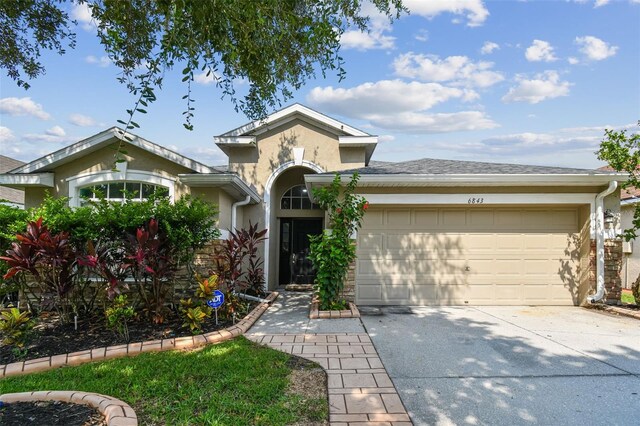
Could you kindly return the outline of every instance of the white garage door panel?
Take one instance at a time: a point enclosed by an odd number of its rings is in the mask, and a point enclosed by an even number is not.
[[[365,217],[362,228],[358,235],[357,286],[357,303],[365,304],[574,304],[576,288],[574,282],[579,260],[577,243],[578,239],[578,209],[563,207],[547,209],[525,208],[479,208],[428,208],[370,209]],[[567,269],[571,272],[562,276],[558,271]]]

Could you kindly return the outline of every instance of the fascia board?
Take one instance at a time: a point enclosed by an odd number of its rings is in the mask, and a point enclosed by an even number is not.
[[[113,127],[95,135],[56,151],[10,171],[10,173],[32,173],[38,170],[55,165],[59,163],[66,163],[87,154],[85,151],[94,148],[96,149],[108,142],[121,139],[121,134],[122,130],[116,127]],[[130,144],[175,163],[200,173],[208,173],[215,172],[215,170],[203,164],[133,134],[129,133],[125,133],[129,138],[124,141]]]
[[[241,179],[237,175],[229,174],[179,174],[178,176],[182,182],[192,187],[220,187],[228,193],[238,199],[244,199],[245,196],[250,196],[253,203],[259,203],[261,199],[257,192],[250,187]]]
[[[257,120],[246,124],[223,134],[220,136],[242,136],[247,134],[256,132],[261,128],[275,123],[283,119],[292,114],[298,113],[309,118],[353,136],[369,136],[364,132],[339,121],[304,106],[296,103],[272,114],[262,120]]]
[[[504,174],[481,174],[421,175],[408,175],[360,175],[359,187],[374,186],[475,186],[479,185],[502,186],[583,186],[606,184],[611,181],[626,181],[626,175],[604,174],[600,175],[584,174],[528,174],[524,175]],[[330,183],[333,179],[333,175],[305,175],[306,183],[323,185]],[[346,179],[349,175],[343,175]]]
[[[54,173],[25,174],[19,174],[11,173],[9,174],[0,174],[0,186],[19,187],[17,188],[26,187],[54,187]]]

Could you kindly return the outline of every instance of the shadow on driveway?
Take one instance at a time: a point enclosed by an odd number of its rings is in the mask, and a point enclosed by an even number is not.
[[[394,313],[394,308],[382,308],[382,316],[364,316],[362,320],[379,354],[415,424],[504,424],[585,425],[601,424],[614,425],[638,424],[633,407],[640,407],[640,322],[572,307],[419,307]]]

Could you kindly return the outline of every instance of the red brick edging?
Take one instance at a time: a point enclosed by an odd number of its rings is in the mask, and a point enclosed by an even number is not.
[[[640,311],[633,311],[616,306],[611,305],[599,304],[594,304],[590,305],[585,306],[589,309],[601,310],[609,313],[627,317],[636,319],[640,319]]]
[[[345,310],[336,310],[332,311],[326,310],[319,310],[319,302],[316,300],[312,300],[311,307],[309,317],[311,319],[321,319],[344,318],[360,318],[360,314],[357,306],[353,303],[349,301],[349,309]]]
[[[88,405],[95,408],[105,416],[107,426],[137,426],[138,422],[137,417],[133,409],[126,403],[118,399],[108,396],[92,393],[69,391],[38,391],[34,392],[29,392],[13,393],[0,395],[0,402],[9,403],[39,401],[58,401],[70,403]]]
[[[132,343],[99,348],[40,358],[26,361],[0,365],[0,378],[33,373],[60,367],[66,365],[76,365],[93,361],[98,361],[136,355],[140,353],[178,349],[189,349],[209,344],[218,343],[225,341],[245,333],[268,308],[273,301],[278,297],[279,293],[274,291],[266,298],[267,302],[261,303],[239,322],[232,327],[200,335]]]

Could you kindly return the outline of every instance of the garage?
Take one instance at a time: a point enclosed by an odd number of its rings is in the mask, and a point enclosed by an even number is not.
[[[372,207],[367,211],[357,241],[356,284],[356,303],[367,305],[575,305],[579,299],[581,261],[588,259],[589,243],[581,244],[581,234],[588,241],[588,232],[581,232],[586,222],[579,206],[567,205],[535,207],[531,206],[492,207],[484,205],[468,207],[436,206]]]

